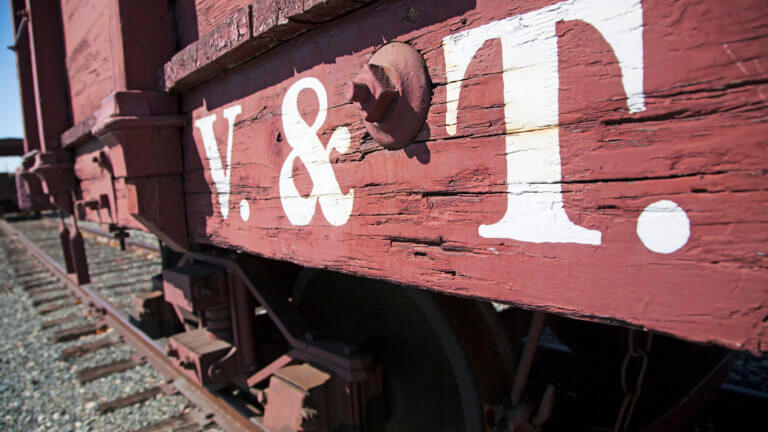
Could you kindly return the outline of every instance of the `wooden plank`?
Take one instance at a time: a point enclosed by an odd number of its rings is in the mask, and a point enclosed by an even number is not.
[[[105,338],[96,341],[74,346],[68,347],[62,350],[59,358],[62,360],[66,360],[72,358],[80,357],[94,351],[95,351],[121,343],[112,338]]]
[[[22,31],[22,36],[19,40],[16,49],[16,61],[21,100],[24,134],[24,153],[32,151],[40,148],[37,126],[37,117],[33,84],[32,79],[32,71],[29,40],[25,31]],[[11,4],[14,27],[13,25],[14,35],[18,32],[23,18],[18,13],[26,9],[26,5],[25,0],[13,0]]]
[[[39,306],[48,303],[56,302],[71,297],[70,293],[66,292],[63,294],[51,296],[35,297],[30,298],[34,306]]]
[[[59,283],[58,279],[48,273],[43,276],[35,279],[31,281],[26,281],[21,283],[22,289],[26,291],[35,289],[41,287],[57,283]]]
[[[97,0],[69,0],[62,2],[63,33],[66,50],[66,72],[69,82],[69,89],[72,106],[73,123],[78,123],[84,120],[99,107],[101,101],[113,91],[113,77],[114,73],[111,57],[109,14],[111,1]]]
[[[80,320],[83,318],[83,314],[75,313],[74,314],[70,314],[59,318],[47,320],[41,322],[41,329],[46,329],[74,321]]]
[[[60,149],[59,137],[71,124],[69,100],[66,90],[68,86],[65,59],[60,2],[52,2],[40,0],[26,0],[26,8],[29,19],[28,33],[31,50],[30,60],[35,101],[38,133],[40,148],[43,152],[50,152]]]
[[[759,352],[768,348],[768,333],[761,330],[767,313],[768,260],[764,246],[768,240],[768,161],[766,143],[768,109],[766,31],[768,4],[752,0],[732,2],[534,1],[510,4],[493,0],[478,0],[475,4],[457,1],[413,3],[402,1],[375,4],[278,47],[182,95],[182,109],[193,118],[184,131],[185,199],[188,227],[194,241],[243,250],[271,258],[576,316],[620,321],[689,339]],[[434,94],[425,125],[413,144],[399,151],[386,151],[369,138],[356,108],[344,100],[342,90],[384,41],[406,41],[424,55]],[[315,143],[329,154],[309,164],[310,155],[293,149],[302,142]],[[326,149],[332,136],[342,151]],[[333,192],[334,201],[309,195]],[[351,211],[339,206],[350,195]],[[305,206],[301,217],[289,209]],[[286,192],[291,184],[300,196]]]
[[[111,401],[99,403],[96,410],[100,413],[103,414],[125,407],[146,401],[153,398],[162,392],[162,391],[160,386],[155,386],[141,392],[137,393]]]
[[[101,322],[94,322],[58,330],[53,335],[53,342],[64,342],[78,339],[81,337],[97,333],[103,331],[107,328],[107,325]]]
[[[40,268],[36,268],[36,269],[15,274],[16,279],[17,278],[23,278],[39,274],[40,273],[45,271],[44,269]],[[37,262],[34,262],[30,260],[31,261],[26,261],[20,262],[17,264],[37,264]]]
[[[190,39],[189,43],[169,61],[165,65],[163,71],[163,90],[182,91],[197,85],[286,41],[297,37],[321,24],[342,16],[362,7],[372,0],[335,0],[313,1],[287,0],[266,0],[227,2],[202,0],[196,5],[198,13],[203,12],[207,15],[214,16],[213,20],[198,21],[198,32],[189,26],[189,12],[177,9],[178,22],[182,39]]]
[[[253,3],[253,0],[232,0],[224,2],[215,0],[188,0],[186,1],[178,2],[175,10],[178,29],[179,44],[183,47],[196,40],[201,36],[207,34],[239,8]]]
[[[66,289],[63,285],[58,285],[54,286],[31,289],[26,292],[30,297],[34,297],[39,296],[43,294],[59,291]]]
[[[134,368],[140,364],[131,359],[124,360],[120,360],[109,363],[86,368],[78,371],[78,381],[82,384],[107,376],[120,372]]]
[[[187,414],[183,414],[181,415],[166,419],[141,429],[137,429],[133,432],[166,432],[187,431],[194,432],[203,430],[191,416]]]
[[[109,55],[112,61],[112,68],[114,72],[113,90],[155,90],[157,86],[157,73],[164,61],[174,53],[174,28],[170,24],[169,7],[167,3],[154,0],[109,0],[111,42]],[[92,32],[90,34],[98,35],[98,33]]]
[[[41,306],[37,310],[39,314],[44,315],[52,312],[71,307],[77,305],[77,301],[71,297],[61,302],[49,304]]]
[[[98,281],[101,290],[110,290],[122,288],[132,286],[139,284],[148,282],[145,276],[133,278],[126,280],[121,280],[121,277],[117,276],[112,278],[105,278]]]

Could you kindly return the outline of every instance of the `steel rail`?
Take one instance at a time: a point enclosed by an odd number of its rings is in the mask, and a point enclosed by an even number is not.
[[[118,333],[164,377],[184,396],[200,409],[213,414],[212,420],[226,431],[250,431],[269,432],[264,427],[252,421],[241,414],[231,406],[204,388],[196,384],[175,368],[166,356],[162,347],[132,325],[124,314],[113,307],[110,303],[88,288],[80,285],[68,274],[64,268],[50,257],[21,232],[14,228],[4,220],[0,219],[0,228],[10,236],[14,237],[24,245],[39,261],[64,282],[81,302],[90,306],[101,313],[108,325]]]

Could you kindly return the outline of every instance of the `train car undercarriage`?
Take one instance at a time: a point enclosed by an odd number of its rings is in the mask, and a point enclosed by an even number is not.
[[[66,272],[82,287],[91,281],[81,222],[96,223],[124,244],[130,228],[150,232],[162,242],[163,272],[154,279],[154,291],[135,297],[133,320],[155,338],[167,338],[166,354],[187,378],[212,390],[235,387],[246,395],[259,428],[271,431],[395,431],[680,430],[723,379],[738,350],[760,355],[768,348],[766,134],[766,5],[760,1],[570,0],[497,1],[247,0],[11,0],[25,131],[23,163],[17,173],[20,206],[31,211],[57,210]]]
[[[267,430],[529,431],[544,430],[682,430],[725,378],[736,354],[726,349],[689,343],[671,337],[605,323],[583,322],[540,311],[528,311],[510,306],[456,297],[330,271],[300,267],[231,251],[201,247],[209,250],[180,255],[166,250],[168,268],[163,272],[162,290],[167,303],[160,306],[138,301],[134,319],[156,336],[170,336],[166,352],[188,376],[211,389],[235,385],[252,394]]]

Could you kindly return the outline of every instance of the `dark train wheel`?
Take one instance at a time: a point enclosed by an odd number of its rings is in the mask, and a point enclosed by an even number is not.
[[[446,297],[415,289],[328,272],[311,271],[303,273],[294,291],[293,300],[300,310],[323,335],[359,345],[363,352],[371,353],[383,368],[385,397],[377,418],[368,419],[365,430],[386,431],[451,431],[460,432],[485,430],[483,410],[488,399],[507,390],[510,374],[514,373],[510,355],[504,351],[502,332],[483,322],[493,323],[492,314],[484,313],[490,306],[473,301]],[[459,320],[474,323],[456,331],[456,324]],[[457,318],[456,310],[461,310],[462,316]]]

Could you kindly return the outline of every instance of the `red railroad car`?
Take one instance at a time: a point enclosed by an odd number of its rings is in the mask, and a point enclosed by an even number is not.
[[[235,385],[265,391],[263,425],[272,430],[346,426],[376,430],[499,430],[514,421],[536,429],[546,417],[553,394],[528,379],[532,355],[544,321],[584,368],[613,377],[599,404],[613,421],[661,428],[667,411],[718,364],[723,353],[705,343],[761,355],[768,349],[768,85],[768,4],[759,0],[528,0],[371,1],[367,0],[12,0],[25,131],[25,162],[19,173],[30,208],[53,207],[73,217],[61,225],[68,268],[83,283],[88,281],[87,263],[75,220],[98,221],[111,230],[140,229],[155,233],[164,245],[164,273],[157,285],[185,330],[170,337],[167,350],[192,377],[209,386]],[[638,368],[656,402],[638,400],[639,389],[619,388],[621,360],[654,357],[667,373]],[[652,387],[671,375],[680,377],[678,385]],[[524,393],[538,402],[539,409],[525,411]],[[530,330],[527,343],[516,344]]]

